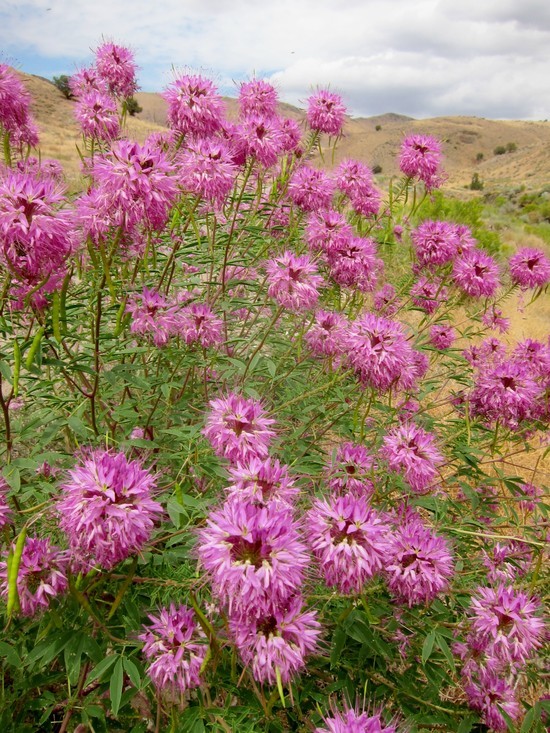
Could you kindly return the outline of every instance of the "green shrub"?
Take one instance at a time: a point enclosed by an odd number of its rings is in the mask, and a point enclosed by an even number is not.
[[[53,77],[53,83],[57,88],[65,97],[67,99],[72,99],[74,96],[71,91],[69,82],[70,78],[68,75],[63,74],[63,75]]]

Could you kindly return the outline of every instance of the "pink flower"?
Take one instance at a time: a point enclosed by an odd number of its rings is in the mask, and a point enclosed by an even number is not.
[[[237,131],[237,141],[240,145],[245,156],[254,159],[267,168],[277,164],[279,154],[283,151],[284,139],[278,118],[272,117],[256,116],[247,117]]]
[[[374,458],[364,446],[349,442],[345,442],[339,446],[329,465],[325,468],[325,474],[328,485],[334,492],[345,492],[354,493],[359,496],[364,495],[370,495],[374,490],[372,479],[373,472],[376,466]]]
[[[260,402],[231,393],[227,397],[223,397],[210,401],[210,410],[203,433],[210,443],[218,456],[226,458],[233,464],[254,458],[267,459],[269,445],[275,434],[271,427],[275,421],[265,416],[265,412]]]
[[[481,368],[476,378],[474,387],[470,394],[470,408],[472,415],[478,415],[491,423],[498,421],[513,430],[517,429],[523,421],[536,418],[540,407],[540,400],[542,396],[542,388],[535,380],[525,364],[513,361],[498,362],[497,366],[489,364]]]
[[[346,109],[342,102],[342,98],[338,95],[327,90],[320,90],[308,98],[307,120],[311,129],[319,132],[328,134],[332,136],[339,136],[342,132],[344,122],[346,113]]]
[[[421,603],[428,604],[441,592],[447,588],[449,580],[454,571],[453,559],[446,540],[425,526],[419,516],[411,513],[398,520],[394,532],[390,534],[386,553],[388,559],[385,565],[385,571],[390,592],[398,601],[406,603],[410,607]]]
[[[183,135],[191,135],[208,137],[219,130],[222,126],[225,107],[222,99],[213,83],[209,80],[199,75],[182,75],[174,81],[162,95],[168,103],[168,125]]]
[[[366,216],[374,216],[379,212],[381,196],[374,186],[372,173],[369,167],[355,160],[344,160],[338,167],[336,171],[335,178],[337,188],[347,195],[353,208],[356,212]]]
[[[303,602],[300,596],[295,596],[286,602],[257,617],[245,618],[234,616],[230,619],[230,628],[237,648],[244,664],[251,666],[253,675],[256,681],[273,685],[277,683],[277,671],[283,684],[287,684],[301,671],[305,668],[306,656],[316,650],[321,632],[321,626],[317,620],[315,611],[303,611]]]
[[[233,162],[227,145],[221,141],[199,139],[180,155],[178,162],[178,172],[181,183],[184,189],[209,201],[220,207],[233,187],[236,179],[237,169]]]
[[[30,175],[13,172],[0,179],[0,259],[17,278],[28,284],[35,284],[53,275],[62,268],[74,245],[73,217],[71,211],[64,207],[67,203],[62,189],[53,179],[46,177],[36,178]]]
[[[514,688],[504,679],[490,669],[482,669],[479,674],[478,679],[469,681],[465,689],[469,705],[481,714],[483,723],[496,733],[507,733],[510,729],[502,713],[503,710],[514,722],[520,717],[520,708]]]
[[[435,278],[429,280],[422,275],[412,286],[410,292],[412,302],[418,307],[428,314],[432,314],[436,311],[440,304],[448,299],[448,291],[446,287],[442,285],[441,279]]]
[[[442,221],[428,221],[424,222],[411,232],[411,237],[420,267],[432,268],[443,265],[453,260],[457,253],[459,242],[455,225]]]
[[[288,185],[288,194],[293,203],[301,209],[308,212],[330,207],[334,191],[334,183],[327,175],[324,171],[305,165],[301,165],[293,174]]]
[[[271,615],[287,601],[300,588],[309,558],[288,507],[277,503],[269,503],[265,506],[259,506],[234,495],[218,510],[211,512],[207,519],[207,526],[199,532],[198,554],[203,566],[211,577],[214,594],[229,608],[230,613],[249,618]]]
[[[399,303],[396,296],[396,292],[394,286],[389,283],[387,283],[374,293],[373,298],[373,305],[374,309],[387,317],[390,317],[396,313],[399,308]]]
[[[130,294],[125,311],[132,316],[130,328],[131,333],[151,336],[156,346],[161,347],[165,345],[171,337],[178,332],[180,312],[180,306],[176,303],[170,302],[162,295],[145,287],[141,294]]]
[[[456,331],[448,324],[435,324],[430,329],[430,342],[437,350],[444,350],[450,348],[456,340]]]
[[[495,588],[487,587],[479,587],[472,598],[469,616],[469,639],[473,639],[491,656],[508,663],[525,663],[536,649],[541,646],[545,632],[545,623],[539,614],[540,603],[520,590],[502,584]]]
[[[332,712],[332,717],[328,717],[324,718],[324,723],[326,727],[315,729],[315,733],[396,733],[397,729],[394,724],[385,725],[381,713],[358,712],[352,708],[346,708],[343,712],[337,711]]]
[[[313,308],[317,303],[319,296],[318,288],[324,284],[323,277],[318,274],[317,267],[308,255],[298,256],[289,251],[285,251],[282,255],[266,262],[265,268],[267,273],[268,293],[279,305],[290,310],[299,311]]]
[[[345,346],[345,352],[348,359],[362,383],[383,392],[398,384],[404,389],[411,387],[416,382],[417,376],[414,351],[406,337],[402,325],[396,322],[368,313],[351,324]]]
[[[314,252],[321,251],[328,253],[340,250],[344,248],[351,242],[353,235],[353,230],[350,224],[348,224],[344,215],[332,209],[322,209],[310,213],[308,217],[304,235],[308,245]]]
[[[240,84],[240,88],[238,101],[241,115],[244,119],[251,116],[268,117],[273,117],[276,115],[278,98],[276,89],[269,83],[260,79],[253,79],[248,82],[244,82]]]
[[[413,423],[404,423],[389,431],[383,440],[384,445],[380,451],[393,471],[403,472],[407,481],[415,492],[422,493],[433,483],[437,475],[437,467],[443,463],[444,459],[436,445],[436,436],[424,430]]]
[[[510,582],[526,574],[532,562],[533,556],[531,551],[526,543],[519,541],[512,541],[508,542],[497,542],[493,548],[490,555],[486,550],[482,551],[482,563],[487,569],[487,576],[491,583]]]
[[[369,505],[365,497],[351,493],[340,496],[333,496],[328,501],[316,500],[307,515],[308,540],[328,586],[337,586],[341,593],[360,592],[363,586],[378,570],[382,569],[387,547],[387,535],[389,528]]]
[[[116,97],[129,98],[138,90],[136,78],[137,69],[132,51],[125,47],[107,42],[98,47],[95,53],[98,76],[107,84],[110,93]]]
[[[502,310],[493,305],[491,305],[482,317],[482,323],[489,328],[493,330],[497,329],[501,333],[506,333],[510,326],[510,320],[503,317]]]
[[[285,118],[280,121],[281,143],[282,150],[286,152],[291,152],[296,151],[298,154],[298,147],[300,144],[302,136],[299,124],[294,120],[290,118]]]
[[[207,646],[201,638],[194,616],[194,611],[183,605],[177,606],[171,604],[169,608],[162,608],[158,616],[149,615],[151,624],[144,627],[144,632],[137,637],[144,642],[142,652],[149,661],[147,673],[158,690],[167,690],[174,694],[178,692],[182,693],[201,685],[200,670],[206,655]]]
[[[121,140],[114,143],[109,153],[95,157],[91,172],[95,182],[95,207],[105,214],[113,226],[120,226],[126,231],[131,231],[138,225],[160,230],[164,227],[177,194],[177,190],[173,166],[163,152],[149,141],[142,144],[128,140]]]
[[[316,312],[314,321],[305,335],[305,339],[312,352],[317,356],[322,357],[333,357],[342,353],[343,349],[343,341],[345,333],[346,321],[344,317],[338,313],[320,310]]]
[[[458,287],[468,295],[474,297],[492,297],[500,286],[498,266],[494,259],[480,250],[472,249],[454,261],[453,278]]]
[[[68,557],[66,552],[51,544],[48,539],[26,537],[17,577],[17,591],[21,613],[25,616],[34,616],[38,611],[48,609],[52,600],[66,591],[68,585],[67,576]],[[8,593],[8,573],[7,562],[1,561],[0,566],[0,595],[7,599]]]
[[[34,146],[38,143],[38,137],[30,111],[31,97],[15,73],[6,64],[0,63],[0,126],[9,136],[9,141],[13,144],[25,143]]]
[[[265,459],[251,458],[247,461],[228,468],[231,479],[231,483],[226,489],[229,497],[238,498],[255,504],[259,506],[274,502],[283,504],[290,508],[299,491],[294,483],[294,479],[290,476],[288,466],[280,464],[278,460],[269,458]]]
[[[118,136],[120,128],[117,106],[115,100],[107,94],[96,91],[89,91],[78,99],[74,112],[83,134],[83,135],[97,140],[109,142]]]
[[[69,80],[70,91],[74,97],[79,98],[93,92],[108,94],[109,91],[107,83],[103,77],[101,77],[96,67],[92,67],[84,68],[72,75]]]
[[[441,162],[441,143],[433,137],[425,135],[411,135],[405,138],[401,146],[399,165],[402,172],[409,178],[416,178],[424,182],[427,189],[438,188],[441,182],[439,169]]]
[[[196,343],[204,348],[208,348],[221,345],[224,341],[223,322],[206,304],[195,303],[182,309],[179,314],[177,328],[178,332],[182,337],[186,344],[190,345]]]
[[[8,503],[6,496],[10,488],[2,477],[0,477],[0,530],[5,526],[11,522],[12,511]]]
[[[375,288],[378,275],[383,268],[383,261],[377,258],[376,244],[373,239],[352,236],[347,243],[338,249],[331,249],[327,258],[331,276],[335,282],[344,287],[355,287],[362,292],[370,292]]]
[[[60,527],[68,537],[69,545],[77,566],[86,570],[96,565],[108,570],[128,557],[139,552],[150,538],[155,523],[163,513],[162,506],[151,498],[156,489],[156,480],[137,460],[129,461],[123,453],[112,453],[101,450],[84,452],[81,463],[69,472],[69,479],[61,488],[61,497],[57,503]]]
[[[546,256],[542,250],[531,248],[522,248],[510,259],[509,264],[511,278],[513,283],[518,285],[524,290],[537,287],[541,287],[550,282],[550,260]]]

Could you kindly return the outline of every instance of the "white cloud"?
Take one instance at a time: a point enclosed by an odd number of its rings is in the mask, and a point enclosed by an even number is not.
[[[171,79],[170,67],[203,69],[219,83],[256,73],[268,75],[276,82],[282,97],[289,101],[305,100],[313,87],[329,85],[343,94],[350,109],[358,115],[392,111],[421,116],[464,113],[488,116],[538,118],[548,117],[547,84],[550,68],[547,51],[550,40],[550,6],[546,0],[424,0],[294,0],[158,0],[154,7],[150,0],[3,0],[0,16],[0,45],[7,55],[26,59],[74,59],[73,68],[91,60],[90,50],[104,37],[132,46],[141,69],[141,85],[147,89],[162,89]]]

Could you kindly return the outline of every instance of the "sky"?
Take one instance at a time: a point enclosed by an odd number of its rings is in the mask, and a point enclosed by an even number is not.
[[[237,96],[239,82],[256,76],[273,82],[281,100],[304,107],[309,94],[321,87],[341,94],[350,114],[363,117],[392,112],[420,118],[448,115],[464,115],[498,119],[550,119],[550,0],[0,0],[0,60],[26,72],[49,77],[73,72],[93,62],[93,51],[104,39],[132,48],[139,68],[139,81],[142,91],[163,91],[179,72],[201,73],[212,79],[224,95]]]

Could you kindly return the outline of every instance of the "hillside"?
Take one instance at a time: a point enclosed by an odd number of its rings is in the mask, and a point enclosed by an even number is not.
[[[347,122],[343,139],[338,144],[335,161],[350,157],[382,167],[381,183],[397,172],[396,159],[401,141],[405,135],[413,132],[434,135],[443,141],[445,168],[448,178],[445,188],[463,192],[476,171],[485,185],[485,190],[500,190],[522,185],[532,189],[543,188],[550,179],[550,122],[504,121],[465,117],[446,117],[418,120],[400,115],[390,113],[368,118],[350,118]],[[41,133],[41,149],[44,156],[57,158],[63,165],[70,180],[79,176],[79,158],[76,147],[82,142],[73,116],[74,101],[65,99],[51,82],[43,78],[27,74],[20,75],[33,100],[33,111]],[[129,119],[128,134],[141,141],[150,133],[164,128],[166,117],[166,103],[159,94],[139,92],[136,96],[144,111],[136,117]],[[298,120],[303,119],[304,112],[287,104],[280,104],[280,113]],[[494,148],[512,143],[517,146],[517,151],[503,155],[494,155]],[[228,116],[235,118],[237,113],[236,99],[227,99]],[[475,159],[481,154],[484,158],[479,162]]]

